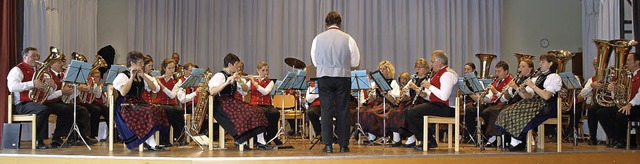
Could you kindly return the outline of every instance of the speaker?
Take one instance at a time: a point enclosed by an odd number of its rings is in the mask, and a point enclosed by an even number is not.
[[[20,146],[21,124],[17,123],[4,123],[3,126],[4,130],[3,131],[2,144],[2,148],[7,149],[19,149]]]

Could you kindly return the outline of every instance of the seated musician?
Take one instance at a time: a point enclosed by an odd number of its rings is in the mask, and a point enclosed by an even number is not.
[[[89,85],[93,87],[91,91],[93,93],[89,95],[94,97],[92,101],[86,100],[82,105],[88,108],[93,108],[93,110],[89,110],[90,114],[91,136],[96,137],[98,136],[99,128],[100,116],[108,120],[109,116],[109,110],[105,103],[106,98],[103,91],[103,84],[101,81],[101,75],[100,70],[96,69],[90,73],[91,80]]]
[[[633,73],[631,82],[630,99],[629,103],[618,110],[615,115],[615,122],[614,127],[615,129],[613,137],[615,144],[615,148],[621,149],[626,147],[626,136],[628,123],[627,121],[632,118],[637,120],[640,116],[640,91],[639,93],[640,85],[640,54],[636,53],[629,53],[626,60],[627,68],[629,71]],[[607,86],[609,90],[613,90],[612,84],[611,86]],[[612,117],[610,116],[604,116],[607,117]]]
[[[502,98],[502,96],[498,97],[498,95],[502,95],[503,89],[514,79],[509,73],[509,67],[507,63],[503,61],[499,61],[495,67],[495,71],[496,79],[487,87],[488,91],[486,95],[481,100],[484,104],[488,104],[489,108],[481,108],[480,115],[485,121],[486,126],[489,127],[494,126],[495,120],[490,119],[490,115],[487,109],[506,102],[506,99]],[[467,128],[473,128],[475,131],[477,124],[477,108],[471,109],[467,108],[465,114],[465,119]],[[496,139],[496,134],[485,134],[488,140],[485,146],[494,146]]]
[[[278,131],[278,121],[280,117],[280,112],[272,105],[271,98],[271,92],[274,87],[274,82],[268,77],[269,73],[269,66],[265,61],[258,63],[256,70],[259,76],[256,78],[252,75],[248,75],[249,80],[247,83],[251,96],[250,104],[258,107],[262,109],[264,113],[268,120],[269,124],[267,127],[266,131],[265,139],[269,140],[273,139]],[[280,145],[284,144],[278,139],[276,138],[272,141],[277,145]]]
[[[449,98],[453,88],[457,82],[457,73],[448,67],[448,58],[444,51],[440,50],[435,50],[431,56],[431,67],[434,71],[430,79],[421,82],[420,87],[426,88],[418,94],[426,96],[427,103],[420,104],[408,109],[404,112],[408,128],[415,136],[417,140],[423,141],[423,144],[428,144],[428,148],[433,148],[438,146],[433,135],[435,132],[428,136],[423,136],[423,130],[424,126],[423,123],[425,115],[449,117],[455,116],[455,111],[449,107]],[[414,149],[422,151],[423,147],[422,145],[417,145]],[[424,141],[423,137],[427,137],[429,139]]]
[[[158,85],[157,79],[152,77],[151,73],[154,69],[153,70],[154,65],[153,58],[148,54],[146,54],[142,60],[144,65],[142,69],[146,77],[151,77],[152,82],[157,85]],[[156,96],[151,96],[155,93],[159,92],[159,87],[157,91],[154,91],[148,90],[145,88],[142,92],[141,97],[142,95],[143,100],[144,100],[148,103],[153,103],[153,98]]]
[[[615,146],[613,134],[615,116],[618,110],[616,106],[606,107],[602,106],[593,99],[595,91],[599,89],[606,89],[601,83],[596,80],[596,75],[587,80],[583,88],[578,95],[577,102],[585,101],[587,112],[587,119],[589,131],[589,145],[597,145],[598,143],[597,137],[598,123],[600,123],[605,131],[606,135],[610,142],[606,144],[611,147]],[[597,64],[598,58],[597,56],[593,58],[593,65],[597,72]]]
[[[141,52],[133,51],[128,53],[127,58],[127,64],[128,70],[118,74],[113,83],[113,87],[118,91],[119,95],[115,104],[116,112],[114,117],[119,134],[128,149],[132,149],[141,144],[146,142],[145,147],[149,150],[164,150],[163,146],[157,144],[153,136],[156,130],[167,131],[169,125],[165,111],[160,108],[150,104],[142,98],[143,90],[159,91],[160,87],[154,82],[154,78],[144,73],[143,69],[144,65],[144,57]]]
[[[522,144],[522,140],[525,138],[528,131],[540,125],[549,118],[553,118],[557,117],[557,92],[561,89],[562,85],[561,79],[559,75],[555,73],[557,69],[558,62],[554,54],[549,53],[540,55],[540,75],[523,81],[526,87],[519,88],[520,92],[519,93],[524,99],[504,109],[498,116],[496,123],[497,128],[507,135],[512,137],[509,147],[509,151],[520,151],[525,150],[525,144]]]
[[[207,90],[206,86],[202,87],[196,86],[188,88],[180,88],[177,97],[180,103],[182,103],[182,109],[186,109],[187,114],[192,114],[192,109],[196,106],[193,104],[198,104],[200,98],[198,93],[202,93],[202,92]],[[184,82],[191,76],[193,68],[199,68],[198,66],[192,63],[186,63],[184,66],[183,74],[184,76],[180,79]],[[208,117],[204,117],[198,134],[203,134],[208,127]],[[213,130],[217,131],[217,127]],[[218,132],[214,132],[215,136]],[[212,138],[217,138],[216,136]],[[206,81],[205,83],[204,85],[206,85]],[[208,98],[204,98],[205,100]]]
[[[404,111],[418,104],[422,104],[427,102],[423,95],[419,94],[420,90],[419,84],[423,81],[427,79],[428,73],[431,73],[427,60],[423,58],[420,58],[416,60],[414,67],[415,74],[410,76],[414,76],[406,84],[402,84],[403,88],[403,94],[399,101],[399,105],[397,111],[401,113],[402,117],[397,117],[401,119],[393,122],[398,123],[402,124],[396,124],[397,129],[392,129],[394,132],[394,140],[397,135],[404,136],[408,136],[406,143],[399,146],[408,148],[412,148],[416,145],[415,141],[416,141],[415,135],[412,134],[405,125],[406,121],[404,115]],[[400,145],[397,141],[392,146],[396,147]]]
[[[264,136],[265,129],[268,124],[267,118],[262,110],[256,107],[234,98],[234,94],[238,91],[238,87],[246,87],[242,90],[248,90],[248,87],[244,84],[240,84],[239,80],[242,78],[239,74],[239,67],[240,59],[235,55],[230,53],[226,55],[223,61],[225,66],[222,71],[215,74],[208,83],[210,93],[215,95],[214,104],[214,116],[218,123],[234,138],[236,146],[243,143],[254,137],[256,138],[258,143],[258,149],[272,149],[266,143]]]
[[[155,77],[157,82],[160,87],[160,92],[156,93],[156,97],[152,103],[163,109],[167,115],[167,119],[173,128],[173,138],[169,138],[169,134],[164,134],[161,138],[160,144],[165,145],[170,145],[170,140],[177,141],[176,145],[181,146],[188,144],[183,137],[178,138],[182,132],[185,124],[184,111],[178,104],[176,100],[176,96],[178,93],[182,84],[182,80],[175,78],[174,74],[176,62],[171,58],[167,58],[162,61],[161,67],[161,76]]]
[[[313,127],[315,135],[320,137],[321,133],[321,124],[320,119],[321,115],[321,111],[319,95],[316,88],[317,86],[316,81],[311,81],[308,75],[306,79],[309,83],[309,87],[308,87],[306,92],[305,99],[308,104],[308,108],[306,112],[310,122]]]
[[[400,97],[400,87],[395,79],[395,69],[393,65],[389,61],[383,60],[378,65],[378,70],[382,75],[386,82],[392,89],[388,91],[384,91],[371,79],[371,88],[375,94],[369,96],[367,101],[364,106],[364,109],[360,113],[361,124],[364,132],[367,133],[367,138],[369,142],[374,142],[378,137],[382,137],[386,127],[385,128],[383,124],[383,120],[385,117],[385,113],[389,114],[388,112],[393,110],[397,108],[396,99]],[[388,118],[391,120],[399,120],[397,119]],[[401,115],[393,115],[397,117]],[[401,124],[400,122],[395,125]],[[384,100],[387,103],[383,103]],[[386,130],[388,132],[392,131]],[[398,135],[398,140],[400,139]]]

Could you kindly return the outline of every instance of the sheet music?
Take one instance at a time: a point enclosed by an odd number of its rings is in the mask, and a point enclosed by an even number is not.
[[[107,77],[108,78],[105,78],[107,84],[112,84],[115,79],[119,73],[124,71],[128,69],[124,66],[120,65],[111,65],[111,67],[108,72]]]
[[[374,81],[381,90],[386,91],[391,90],[391,88],[389,84],[384,77],[380,71],[376,71],[371,73],[371,76]]]
[[[90,70],[92,65],[88,63],[76,60],[72,60],[65,74],[65,76],[63,80],[64,82],[68,82],[81,84],[85,84],[87,79],[88,79],[89,73]]]
[[[355,71],[351,71],[351,89],[359,90],[362,89],[367,89],[371,88],[369,80],[368,76],[367,78],[366,70],[353,70]]]
[[[473,93],[470,89],[466,84],[464,79],[463,78],[459,78],[458,81],[458,85],[460,89],[463,94],[473,94]]]
[[[187,88],[195,86],[198,86],[203,79],[204,69],[202,68],[193,68],[192,70],[192,74],[184,81],[180,87],[183,88]]]

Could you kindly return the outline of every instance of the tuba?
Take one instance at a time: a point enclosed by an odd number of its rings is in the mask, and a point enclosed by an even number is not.
[[[607,107],[616,106],[620,108],[628,104],[630,97],[629,89],[632,81],[632,73],[625,68],[626,61],[626,57],[629,53],[630,49],[638,43],[634,40],[629,40],[620,39],[616,40],[612,40],[608,41],[604,40],[593,40],[598,49],[598,58],[595,79],[604,86],[608,86],[615,79],[616,83],[612,92],[605,89],[600,89],[596,90],[594,96],[595,100],[599,105]],[[615,63],[614,67],[606,68],[612,51],[615,51]]]
[[[534,56],[526,54],[520,53],[514,53],[514,55],[517,59],[518,60],[518,64],[525,59],[533,60]]]
[[[483,79],[491,78],[489,76],[489,72],[491,65],[491,63],[496,56],[497,55],[492,54],[488,54],[480,53],[475,55],[478,57],[480,62],[480,72],[478,76],[478,78]]]
[[[76,52],[72,52],[71,57],[72,60],[76,60],[80,61],[87,62],[87,58],[83,55],[80,53]],[[72,103],[73,99],[74,98],[68,95],[63,95],[62,94],[61,99],[64,103]],[[65,82],[62,83],[62,88],[69,87],[73,86],[72,85]]]
[[[551,50],[553,51],[548,51],[548,53],[554,54],[558,60],[557,73],[565,72],[566,63],[575,55],[569,51],[563,50]],[[562,110],[564,111],[568,111],[572,108],[573,104],[573,100],[574,96],[572,96],[570,91],[563,86],[560,91],[559,90],[558,96],[562,98]]]
[[[42,63],[38,61],[39,65],[40,66],[35,69],[35,73],[32,77],[32,81],[39,80],[45,83],[45,89],[35,88],[31,89],[28,94],[30,99],[35,102],[42,104],[47,98],[50,93],[55,90],[57,86],[51,86],[46,83],[45,79],[52,77],[50,73],[48,72],[51,65],[53,61],[58,60],[65,60],[65,57],[62,51],[52,46],[50,48],[50,55]]]
[[[194,107],[193,106],[192,124],[191,133],[194,134],[198,134],[202,126],[203,121],[205,118],[207,113],[208,103],[208,98],[210,94],[207,89],[202,90],[202,91],[197,93],[197,101]],[[209,80],[213,77],[214,73],[208,68],[204,73],[203,76],[204,81],[198,86],[201,87],[207,88],[207,84]]]
[[[96,70],[101,68],[105,68],[108,66],[106,62],[101,56],[97,55],[96,56],[96,61],[93,63],[91,68],[89,72],[90,75],[87,80],[87,84],[89,85],[90,91],[91,92],[81,92],[80,95],[82,102],[87,103],[91,103],[95,100],[95,96],[93,92],[93,91],[95,87],[99,87],[99,85],[97,85],[95,80],[92,75],[91,77],[92,72]]]

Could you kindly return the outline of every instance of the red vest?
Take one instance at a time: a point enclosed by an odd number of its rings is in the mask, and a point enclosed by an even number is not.
[[[435,87],[440,89],[441,84],[440,81],[441,76],[446,72],[448,67],[446,66],[436,72],[432,77],[430,80],[431,85],[432,85]],[[449,105],[448,98],[447,96],[447,100],[443,100],[439,98],[434,94],[433,93],[429,95],[429,100],[432,102],[437,102],[442,103],[448,106]]]
[[[65,76],[64,72],[60,72],[60,78],[57,76],[56,75],[53,70],[50,69],[49,74],[53,77],[51,77],[54,81],[58,89],[61,90],[62,88],[62,80]],[[45,101],[47,102],[59,102],[61,101],[60,97],[55,99],[49,100]]]
[[[156,94],[156,98],[153,101],[154,104],[170,105],[174,105],[178,103],[177,102],[175,98],[169,98],[166,94],[165,92],[161,91]],[[172,88],[174,87],[177,82],[177,80],[173,78],[168,79],[170,80],[165,80],[165,78],[157,78],[159,79],[158,82],[165,86],[167,89]]]
[[[630,98],[633,99],[638,92],[638,90],[640,87],[640,70],[638,70],[637,72],[636,70],[636,75],[633,76],[632,79],[631,93]]]
[[[18,67],[20,69],[23,74],[23,78],[21,82],[26,82],[31,81],[33,76],[35,72],[33,68],[28,65],[27,63],[23,62],[22,62],[15,67]],[[25,90],[21,92],[20,93],[20,102],[31,102],[32,100],[28,97],[29,90]],[[10,103],[12,103],[11,101]]]
[[[251,105],[272,105],[271,100],[271,96],[270,94],[264,95],[258,91],[256,86],[255,85],[251,85],[251,93],[250,91],[251,97],[251,102],[250,100]],[[263,87],[263,88],[267,86],[271,81],[270,79],[266,79],[262,80],[256,79],[258,84],[259,85]]]
[[[310,105],[311,106],[320,106],[320,99],[319,97],[315,99],[314,100]],[[315,82],[311,82],[310,87],[316,87],[315,84]],[[365,95],[366,97],[366,94]]]
[[[506,87],[508,83],[510,83],[513,79],[511,75],[508,75],[505,79],[504,78],[500,84],[497,84],[499,80],[495,80],[491,85],[492,85],[499,91],[497,92],[502,92],[504,88],[505,87]],[[491,99],[491,102],[493,102],[498,98],[496,94],[495,93]],[[499,100],[497,103],[501,103]]]

